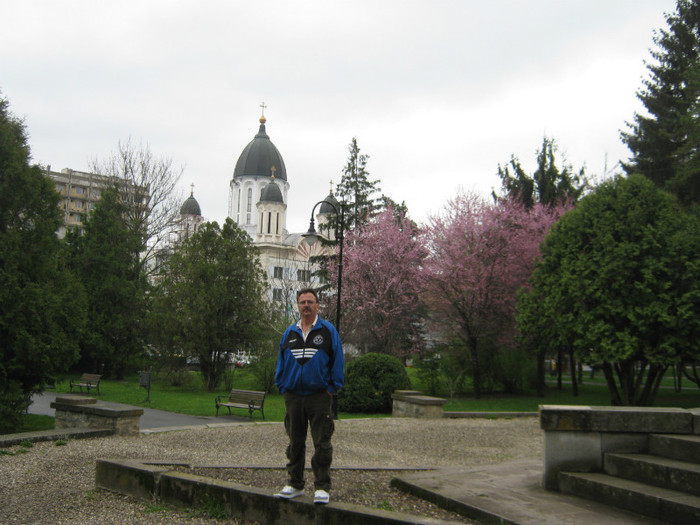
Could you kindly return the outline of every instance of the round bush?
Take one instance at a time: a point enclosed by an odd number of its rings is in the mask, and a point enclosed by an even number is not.
[[[391,395],[395,390],[410,389],[411,385],[410,380],[401,361],[395,357],[384,354],[369,353],[349,361],[346,368],[345,385],[338,394],[339,410],[346,412],[379,413],[391,412],[392,402]]]

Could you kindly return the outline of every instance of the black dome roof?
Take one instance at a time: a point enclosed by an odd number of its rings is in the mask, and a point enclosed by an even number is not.
[[[282,193],[278,185],[274,181],[275,177],[271,177],[270,181],[262,190],[260,198],[260,202],[275,202],[284,203]]]
[[[236,164],[233,177],[255,176],[268,177],[273,174],[276,179],[287,180],[286,168],[282,156],[266,134],[265,125],[266,120],[264,116],[260,118],[260,128],[254,139],[244,148]]]
[[[201,216],[201,211],[200,206],[195,198],[194,198],[192,194],[185,201],[181,207],[180,212],[181,215],[192,215]]]
[[[332,192],[323,200],[319,210],[319,214],[331,214],[329,213],[335,214],[340,211],[340,204],[334,196]]]

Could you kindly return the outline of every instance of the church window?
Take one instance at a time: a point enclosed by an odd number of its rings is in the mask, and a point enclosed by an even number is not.
[[[247,196],[246,213],[247,213],[246,218],[246,224],[250,224],[251,222],[252,197],[252,188],[248,188]]]
[[[267,229],[267,233],[270,234],[271,232],[271,212],[268,212],[268,218]]]
[[[278,234],[280,233],[279,230],[279,213],[277,213],[276,216],[276,232],[274,233]]]

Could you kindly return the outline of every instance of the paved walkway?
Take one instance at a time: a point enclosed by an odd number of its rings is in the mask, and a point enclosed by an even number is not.
[[[143,407],[144,412],[139,421],[139,428],[142,432],[153,431],[159,431],[196,426],[204,426],[225,423],[250,421],[250,418],[237,415],[205,416],[193,416],[147,408]],[[32,414],[55,416],[55,410],[49,406],[56,398],[57,392],[44,392],[33,396],[28,412]],[[105,405],[120,406],[120,404],[102,401]],[[212,410],[215,410],[212,402]]]
[[[649,525],[662,523],[656,520],[581,498],[544,490],[541,483],[543,468],[541,459],[509,462],[468,468],[442,469],[434,471],[425,471],[400,477],[402,487],[443,507],[460,513],[480,523],[504,523],[522,525]]]
[[[405,487],[427,499],[440,504],[482,523],[508,523],[522,525],[575,525],[582,524],[631,525],[652,525],[660,522],[594,502],[544,490],[541,486],[543,468],[541,458],[465,469],[441,469],[400,476],[401,482]],[[233,415],[205,417],[191,416],[146,408],[140,420],[140,430],[146,433],[226,423],[251,421],[246,417]],[[56,392],[46,392],[34,396],[29,413],[54,416],[56,411],[49,406],[56,398]],[[120,404],[103,402],[115,406]]]

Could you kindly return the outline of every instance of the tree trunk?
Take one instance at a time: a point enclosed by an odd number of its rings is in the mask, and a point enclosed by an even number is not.
[[[568,353],[570,365],[570,370],[572,385],[572,389],[573,395],[577,397],[579,392],[578,391],[578,385],[576,375],[576,368],[574,365],[574,351],[572,346],[568,346]]]
[[[623,404],[620,395],[615,379],[614,374],[613,366],[609,363],[605,362],[607,363],[603,363],[602,367],[611,398],[611,405],[615,406],[619,406]]]
[[[544,365],[545,353],[543,349],[536,354],[537,364],[537,385],[536,383],[537,395],[540,397],[544,397],[545,377],[545,369]]]
[[[480,362],[478,352],[478,348],[477,339],[474,337],[469,337],[469,349],[470,347],[472,366],[474,395],[475,399],[480,399],[481,395],[481,385]]]
[[[557,360],[556,364],[557,368],[557,389],[561,391],[562,389],[562,370],[563,354],[560,346],[557,351]]]

